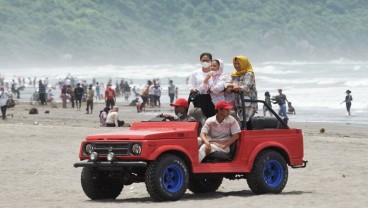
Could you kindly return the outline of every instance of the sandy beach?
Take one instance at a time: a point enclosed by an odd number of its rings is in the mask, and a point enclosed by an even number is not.
[[[79,111],[70,108],[62,109],[59,103],[55,109],[51,105],[43,106],[32,106],[28,103],[21,103],[8,110],[8,120],[0,122],[0,161],[0,207],[109,207],[149,207],[157,205],[163,207],[257,207],[366,207],[368,203],[368,182],[366,178],[368,171],[367,161],[368,137],[368,129],[364,126],[341,124],[313,123],[298,123],[291,121],[288,125],[293,128],[302,128],[304,135],[305,159],[309,161],[307,168],[303,169],[289,169],[289,180],[283,192],[277,195],[254,195],[250,190],[245,180],[230,181],[225,179],[222,185],[216,193],[194,195],[189,190],[180,201],[158,203],[152,201],[147,192],[144,183],[134,184],[125,187],[117,200],[91,201],[84,193],[80,184],[80,175],[82,168],[73,168],[73,163],[79,161],[78,155],[80,142],[84,139],[86,135],[97,133],[123,131],[129,127],[115,128],[105,128],[99,127],[98,114],[103,107],[103,103],[95,104],[94,114],[85,114],[85,110]],[[151,111],[137,114],[135,108],[126,104],[120,104],[120,117],[127,123],[143,120],[147,120],[160,111],[172,111],[171,107],[167,104],[160,108],[147,109]],[[28,114],[29,109],[33,107],[38,108],[39,114],[35,115]],[[319,128],[325,128],[326,132],[321,134]],[[47,109],[50,113],[46,114]]]

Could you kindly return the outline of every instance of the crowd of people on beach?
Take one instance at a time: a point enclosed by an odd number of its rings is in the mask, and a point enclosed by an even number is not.
[[[188,100],[184,98],[178,98],[178,89],[170,79],[167,91],[170,101],[170,105],[174,107],[174,115],[161,113],[156,117],[171,121],[189,122],[194,121],[199,122],[198,130],[199,162],[203,161],[210,153],[217,151],[225,153],[230,153],[230,147],[240,136],[241,129],[253,130],[252,118],[258,113],[258,96],[256,84],[256,75],[250,62],[246,56],[241,55],[233,57],[232,62],[234,69],[229,75],[224,72],[224,60],[216,58],[214,60],[211,53],[201,53],[200,59],[201,68],[191,72],[188,78],[189,94]],[[89,85],[85,80],[78,83],[74,77],[67,76],[65,80],[59,82],[60,92],[60,97],[62,101],[62,108],[67,108],[68,100],[72,108],[81,111],[82,102],[86,102],[85,114],[93,114],[93,102],[103,99],[105,103],[104,109],[99,112],[100,127],[119,127],[124,126],[125,122],[119,118],[119,107],[116,101],[117,96],[123,96],[127,102],[133,90],[135,103],[138,113],[144,111],[146,107],[160,107],[162,90],[160,79],[148,80],[138,94],[136,87],[131,88],[127,81],[123,80],[116,82],[114,87],[110,78],[103,93],[104,86],[94,79]],[[277,104],[279,108],[278,114],[286,124],[288,122],[288,114],[296,114],[296,110],[288,100],[282,89],[278,89],[278,95],[272,96],[268,90],[264,95],[263,116],[273,116],[272,104]],[[0,86],[0,103],[2,115],[2,119],[6,119],[6,110],[9,96],[4,87]],[[47,87],[46,80],[38,80],[38,92],[41,105],[47,105],[46,93]],[[347,90],[345,99],[341,104],[345,102],[349,117],[352,98],[351,91]],[[191,103],[194,107],[192,112],[188,111]],[[15,80],[11,88],[14,94]],[[2,85],[4,80],[1,76],[0,81]],[[25,82],[19,78],[18,83]]]
[[[232,59],[234,70],[230,75],[224,73],[224,61],[220,59],[213,59],[211,53],[202,53],[200,57],[201,68],[191,72],[187,79],[188,86],[189,102],[192,102],[194,107],[201,108],[203,114],[208,118],[216,114],[215,106],[220,101],[225,101],[235,109],[234,117],[243,125],[251,128],[249,120],[258,112],[258,106],[256,102],[251,102],[243,109],[240,96],[241,92],[244,99],[254,100],[258,99],[254,70],[248,58],[244,56],[236,56]],[[68,74],[65,79],[60,79],[58,83],[62,108],[68,108],[67,104],[70,103],[70,108],[81,111],[82,103],[86,102],[85,114],[93,114],[93,105],[94,101],[104,101],[107,107],[113,110],[115,106],[119,106],[116,102],[116,97],[123,97],[125,101],[129,102],[129,98],[133,96],[131,103],[136,106],[138,114],[147,108],[161,107],[162,86],[159,79],[148,80],[146,84],[140,89],[135,86],[131,87],[133,83],[123,79],[114,83],[109,79],[106,85],[93,78],[91,84],[84,80],[80,80]],[[51,89],[56,90],[57,85],[49,85],[49,78],[40,79],[28,77],[28,80],[24,77],[13,78],[11,82],[5,82],[5,77],[0,74],[0,86],[2,86],[3,92],[2,100],[16,98],[20,98],[20,91],[23,90],[25,85],[32,86],[37,90],[37,100],[42,106],[55,100],[49,93]],[[265,92],[264,97],[265,103],[263,107],[263,116],[269,115],[272,116],[271,110],[274,103],[279,106],[278,116],[288,119],[288,114],[296,115],[296,110],[281,89],[278,89],[278,95],[272,97],[269,91]],[[175,86],[173,80],[169,80],[167,91],[171,105],[178,99],[178,87]],[[346,107],[349,116],[351,115],[350,111],[352,98],[350,90],[346,90],[347,95],[345,99]],[[6,104],[2,104],[2,109],[5,109]],[[54,93],[57,98],[59,93]]]

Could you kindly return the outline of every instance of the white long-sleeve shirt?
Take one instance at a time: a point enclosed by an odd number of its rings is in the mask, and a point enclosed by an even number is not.
[[[0,106],[4,106],[7,105],[7,101],[9,97],[8,98],[8,94],[4,91],[5,92],[0,92]]]
[[[114,111],[110,111],[107,116],[106,121],[107,124],[114,124],[118,125],[117,121],[119,120],[119,116],[118,112]]]
[[[205,73],[201,70],[203,69],[201,68],[194,71],[190,74],[188,82],[188,86],[190,90],[194,89],[198,89],[201,84],[202,84],[205,77],[207,73]]]

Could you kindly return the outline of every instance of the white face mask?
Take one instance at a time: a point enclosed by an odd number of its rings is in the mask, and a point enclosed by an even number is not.
[[[211,63],[209,62],[201,62],[202,67],[205,68],[209,68],[211,65]]]

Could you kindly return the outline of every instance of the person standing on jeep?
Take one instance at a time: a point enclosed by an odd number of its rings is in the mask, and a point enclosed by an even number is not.
[[[207,74],[207,73],[211,71],[212,55],[211,53],[202,53],[200,56],[200,60],[201,68],[196,70],[192,72],[191,73],[188,80],[188,85],[190,88],[190,98],[189,98],[192,102],[194,107],[198,108],[202,108],[201,109],[204,115],[208,118],[214,115],[215,115],[215,111],[213,103],[212,103],[210,94],[206,93],[204,93],[200,94],[199,89],[200,86],[203,82]]]
[[[235,93],[235,106],[237,114],[238,120],[242,121],[243,125],[247,127],[247,129],[252,129],[250,120],[258,110],[258,102],[247,102],[243,110],[243,105],[241,95],[243,95],[244,99],[257,100],[257,93],[255,75],[252,66],[247,57],[240,55],[233,58],[233,65],[235,69],[231,74],[231,78],[226,86],[228,92],[230,91]],[[246,121],[243,121],[243,113],[245,113]]]
[[[239,137],[241,130],[239,124],[235,118],[230,115],[230,110],[234,107],[225,101],[220,101],[215,105],[215,109],[217,112],[215,116],[208,118],[202,128],[200,136],[201,139],[204,144],[199,148],[199,163],[209,154],[213,152],[218,151],[229,153],[230,151],[230,145],[236,141]]]

